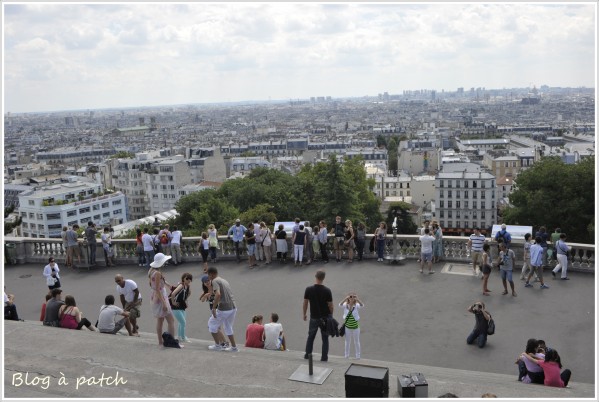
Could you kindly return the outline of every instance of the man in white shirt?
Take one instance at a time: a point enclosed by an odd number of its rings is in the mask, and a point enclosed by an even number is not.
[[[131,325],[129,319],[129,312],[125,311],[119,307],[114,305],[115,299],[113,295],[107,295],[105,298],[105,305],[101,306],[97,327],[100,333],[115,334],[119,332],[124,326],[127,330],[129,336],[139,336],[139,334],[134,334],[131,329]],[[117,320],[118,316],[124,317]]]
[[[129,313],[128,316],[132,327],[132,331],[134,334],[138,334],[137,318],[140,318],[140,310],[142,302],[142,298],[136,283],[132,280],[128,279],[126,281],[121,274],[116,274],[115,280],[117,292],[120,296],[120,300],[124,310]]]
[[[141,240],[143,245],[146,262],[146,268],[150,269],[150,263],[153,262],[155,253],[154,244],[152,236],[148,233],[149,231],[148,226],[143,229],[144,233]]]
[[[182,238],[182,233],[177,226],[173,226],[173,230],[171,233],[171,251],[172,261],[174,265],[182,264],[182,255],[180,246]]]
[[[286,344],[285,337],[283,331],[282,324],[278,323],[279,318],[277,313],[271,313],[271,322],[264,325],[263,337],[264,345],[264,349],[275,350],[286,350]]]
[[[425,227],[424,234],[419,239],[421,243],[421,266],[420,273],[423,273],[424,265],[426,262],[429,269],[428,273],[432,275],[435,271],[432,270],[432,246],[434,239],[434,237],[430,235],[430,229]]]

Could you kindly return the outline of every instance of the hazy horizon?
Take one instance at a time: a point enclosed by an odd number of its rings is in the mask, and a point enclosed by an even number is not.
[[[463,86],[466,93],[472,86],[490,89],[540,87],[596,88],[596,3],[518,3],[415,4],[399,3],[362,4],[352,3],[229,3],[71,4],[3,3],[4,112],[27,113],[75,110],[156,107],[163,105],[207,104],[282,101],[322,96],[336,98],[358,98],[382,93],[401,94],[405,90],[425,89],[452,92]]]

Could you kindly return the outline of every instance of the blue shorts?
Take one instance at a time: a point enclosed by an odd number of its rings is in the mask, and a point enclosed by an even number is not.
[[[432,252],[428,253],[421,253],[421,257],[422,261],[426,262],[431,261],[432,261]]]
[[[512,277],[512,271],[510,270],[511,271],[504,270],[500,270],[501,279],[506,280],[510,282],[513,282]]]
[[[252,256],[255,255],[256,247],[256,245],[254,244],[248,244],[247,247],[248,256]]]

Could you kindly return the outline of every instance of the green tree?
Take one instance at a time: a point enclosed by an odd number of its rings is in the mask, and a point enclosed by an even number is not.
[[[397,202],[395,203],[391,203],[387,211],[387,217],[386,222],[388,226],[388,232],[393,231],[391,226],[396,216],[397,218],[397,234],[416,234],[417,226],[414,222],[409,212],[411,208],[410,204],[403,202]]]
[[[111,156],[111,158],[122,159],[133,159],[135,156],[135,154],[130,152],[124,151],[119,151]]]
[[[321,162],[317,164],[324,172],[324,174],[319,174],[315,176],[316,181],[317,195],[322,201],[321,216],[330,221],[338,215],[345,219],[359,217],[357,194],[353,190],[350,178],[344,171],[341,165],[337,160],[336,155],[332,154],[326,164]]]
[[[362,157],[345,160],[343,167],[344,173],[348,176],[356,195],[357,208],[356,215],[348,218],[355,222],[364,222],[369,229],[376,227],[382,218],[382,216],[379,210],[380,206],[380,201],[375,195],[373,191],[376,184],[376,180],[367,178],[366,172],[364,168],[364,161]]]
[[[388,169],[393,176],[397,175],[398,167],[398,137],[392,137],[389,141],[387,146],[388,158]]]
[[[588,225],[595,221],[595,181],[594,158],[587,158],[576,164],[566,164],[558,157],[546,157],[535,163],[531,168],[520,173],[514,182],[513,192],[509,196],[511,206],[506,208],[503,215],[505,223],[517,225],[532,225],[535,231],[541,226],[545,226],[549,230],[559,226],[567,235],[570,242],[595,243]]]

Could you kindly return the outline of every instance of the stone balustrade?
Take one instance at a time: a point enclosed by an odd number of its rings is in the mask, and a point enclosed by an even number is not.
[[[44,239],[13,237],[4,237],[5,264],[47,263],[49,256],[64,261],[67,255],[60,239]],[[390,234],[386,235],[385,256],[400,256],[410,259],[418,259],[420,254],[420,243],[417,235]],[[595,259],[595,245],[590,244],[568,243],[572,250],[569,260],[569,269],[586,271],[590,270],[594,271]],[[467,246],[468,237],[446,236],[443,240],[443,260],[468,263],[470,259],[470,251]],[[112,239],[115,256],[115,263],[137,265],[136,244],[135,239]],[[183,239],[181,246],[184,261],[195,262],[201,262],[201,255],[199,251],[199,237],[188,237]],[[219,245],[217,251],[217,259],[235,259],[234,243],[225,236],[219,236]],[[521,264],[523,257],[523,241],[512,241],[512,248],[516,253],[517,265]],[[364,259],[374,259],[377,255],[369,251],[372,235],[367,235],[364,255]],[[97,241],[97,262],[103,266],[104,256],[100,240]],[[487,241],[491,246],[491,257],[495,258],[497,254],[497,243],[488,237]],[[87,243],[82,239],[80,245],[82,259],[87,257]],[[332,236],[329,235],[327,247],[330,256],[334,253]],[[288,259],[293,260],[292,246],[288,238]],[[276,259],[276,248],[274,240],[271,249],[273,260]],[[556,265],[554,259],[549,265]],[[344,249],[344,255],[348,252]]]

